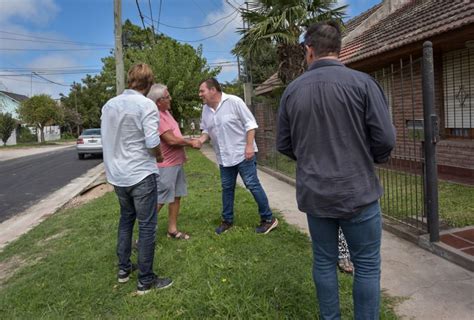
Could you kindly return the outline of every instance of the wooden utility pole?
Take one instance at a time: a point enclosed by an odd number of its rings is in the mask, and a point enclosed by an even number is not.
[[[245,61],[245,81],[243,86],[244,92],[244,100],[246,104],[250,107],[252,103],[253,89],[253,87],[250,66],[250,57],[248,57]],[[247,21],[247,26],[244,19],[242,20],[243,24],[243,29],[249,30],[249,21]],[[249,6],[248,2],[245,2],[246,6],[246,10],[248,13],[249,9]]]
[[[114,27],[115,33],[115,52],[116,74],[116,91],[117,95],[121,94],[124,89],[124,67],[123,58],[122,35],[122,21],[121,14],[122,10],[121,5],[121,0],[114,0],[114,21],[115,29]]]

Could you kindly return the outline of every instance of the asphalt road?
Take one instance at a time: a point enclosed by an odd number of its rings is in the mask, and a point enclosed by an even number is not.
[[[74,145],[72,147],[25,157],[8,160],[0,162],[0,223],[25,210],[50,194],[66,185],[72,180],[80,176],[100,163],[103,159],[96,157],[88,157],[84,160],[79,160]]]

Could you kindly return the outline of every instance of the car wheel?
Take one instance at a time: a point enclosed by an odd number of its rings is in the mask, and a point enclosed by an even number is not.
[[[85,154],[78,154],[78,158],[81,160],[83,160],[85,158]]]

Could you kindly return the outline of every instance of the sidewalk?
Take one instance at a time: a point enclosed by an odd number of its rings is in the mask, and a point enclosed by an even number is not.
[[[0,161],[4,161],[22,157],[27,156],[58,150],[76,145],[74,141],[72,142],[63,143],[59,145],[51,145],[31,147],[17,148],[10,148],[0,149]]]
[[[406,298],[396,308],[397,315],[411,319],[448,319],[464,320],[473,319],[474,309],[474,273],[460,267],[388,232],[383,231],[382,242],[382,279],[381,284],[384,291],[391,296]],[[288,223],[294,225],[307,234],[309,234],[305,215],[298,210],[296,200],[294,187],[260,170],[258,171],[259,178],[268,196],[271,207],[279,211]],[[210,145],[206,144],[201,148],[202,153],[212,161],[216,162],[215,155]]]

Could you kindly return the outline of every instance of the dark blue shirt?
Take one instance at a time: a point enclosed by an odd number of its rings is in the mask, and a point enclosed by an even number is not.
[[[335,218],[350,218],[356,215],[361,209],[380,198],[383,192],[375,171],[374,163],[386,162],[395,144],[395,131],[390,118],[388,107],[383,91],[375,80],[367,74],[350,69],[337,60],[323,59],[313,63],[306,72],[291,83],[284,92],[281,101],[278,118],[277,150],[297,161],[296,183],[297,199],[299,210],[318,217]]]

